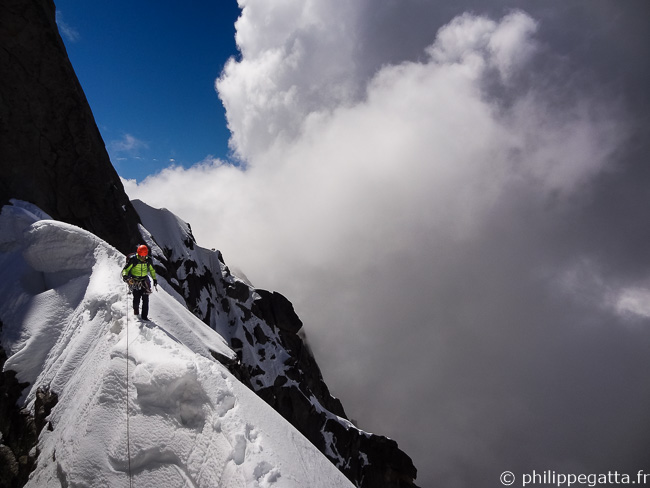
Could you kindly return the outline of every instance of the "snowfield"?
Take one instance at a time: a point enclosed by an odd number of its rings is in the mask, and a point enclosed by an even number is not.
[[[127,487],[131,484],[137,488],[210,487],[261,487],[332,488],[353,486],[313,445],[218,362],[215,357],[236,358],[222,337],[195,317],[161,286],[151,296],[150,323],[133,317],[127,289],[119,276],[125,256],[97,237],[77,227],[55,221],[30,204],[13,200],[0,214],[0,319],[3,325],[1,341],[8,357],[4,370],[16,370],[19,381],[28,383],[20,402],[33,411],[37,388],[46,388],[58,395],[58,402],[49,417],[49,425],[40,432],[38,462],[27,486]]]

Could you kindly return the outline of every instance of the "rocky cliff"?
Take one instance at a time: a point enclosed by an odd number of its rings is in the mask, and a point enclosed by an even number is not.
[[[32,202],[56,219],[77,225],[89,230],[124,252],[132,247],[138,220],[108,155],[89,106],[69,60],[55,22],[55,7],[51,0],[1,0],[0,5],[0,65],[3,71],[0,80],[0,206],[15,198]]]

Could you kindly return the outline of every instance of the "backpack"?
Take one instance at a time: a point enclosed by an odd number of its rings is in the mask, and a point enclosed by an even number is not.
[[[134,264],[133,265],[141,263],[142,261],[138,259],[138,257],[137,253],[130,253],[130,254],[126,256],[125,264],[123,268],[123,270],[127,268],[130,264]],[[150,256],[146,256],[144,262],[148,264],[151,264],[151,260]]]
[[[137,279],[131,278],[127,281],[130,291],[143,288],[147,294],[151,294],[151,286],[148,277],[144,279]],[[125,264],[121,271],[123,271],[131,265],[141,264],[142,262],[138,257],[137,253],[131,253],[126,256]],[[150,256],[146,256],[144,262],[148,264],[151,264]]]
[[[150,256],[146,256],[144,260],[145,261],[140,260],[137,254],[138,253],[132,253],[128,255],[127,254],[125,264],[122,269],[122,274],[130,265],[134,265],[145,263],[148,265],[151,265],[151,260]]]

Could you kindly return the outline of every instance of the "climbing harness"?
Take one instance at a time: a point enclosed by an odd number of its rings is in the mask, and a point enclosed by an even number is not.
[[[136,279],[130,276],[126,282],[128,286],[130,292],[143,289],[145,293],[150,294],[152,293],[151,286],[148,278],[142,279]]]

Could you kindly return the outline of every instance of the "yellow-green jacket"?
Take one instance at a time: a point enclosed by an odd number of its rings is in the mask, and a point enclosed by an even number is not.
[[[142,259],[140,256],[137,256],[132,258],[122,272],[122,275],[126,277],[130,275],[137,279],[144,279],[149,273],[154,280],[155,281],[157,279],[155,270],[151,263],[149,258]]]

